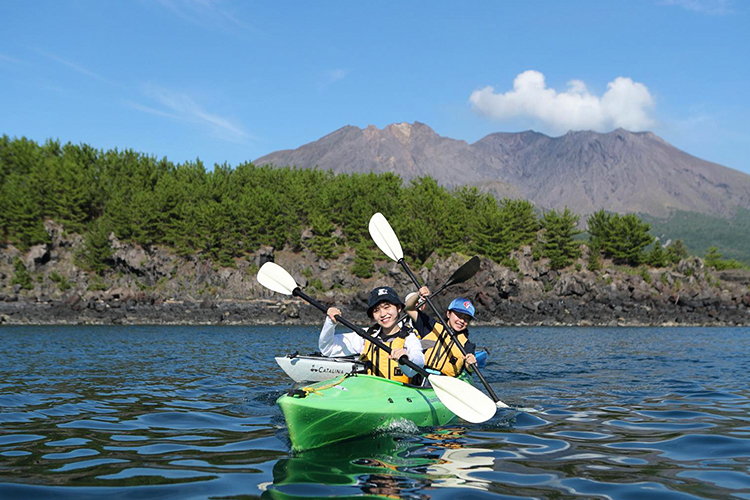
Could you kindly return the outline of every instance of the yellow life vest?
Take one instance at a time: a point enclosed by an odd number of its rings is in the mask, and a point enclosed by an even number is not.
[[[464,357],[459,347],[453,340],[440,323],[436,323],[432,331],[423,337],[422,341],[425,357],[425,367],[441,372],[444,375],[454,377],[459,375],[462,371],[464,367]],[[469,340],[466,332],[462,332],[455,335],[462,346]]]
[[[401,369],[397,360],[391,359],[387,353],[368,340],[365,340],[364,348],[359,358],[366,363],[367,374],[379,376],[404,383],[410,382],[409,377],[404,374]],[[404,328],[392,336],[387,338],[377,337],[392,350],[404,348],[405,340],[409,332]],[[368,333],[372,334],[373,331],[378,331],[372,327]]]

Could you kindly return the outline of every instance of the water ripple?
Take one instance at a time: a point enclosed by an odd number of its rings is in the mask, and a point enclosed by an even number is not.
[[[475,328],[471,338],[492,352],[484,374],[510,408],[480,426],[461,423],[434,430],[395,425],[376,436],[291,455],[285,422],[274,400],[292,385],[274,364],[272,357],[289,352],[311,352],[318,327],[200,327],[1,327],[0,331],[0,499],[97,499],[111,496],[123,499],[261,498],[275,499],[379,496],[420,500],[549,498],[554,499],[606,498],[613,500],[750,498],[750,329],[684,328]]]

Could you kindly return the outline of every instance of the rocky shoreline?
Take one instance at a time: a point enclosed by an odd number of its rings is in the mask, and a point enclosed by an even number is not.
[[[258,284],[255,276],[260,265],[273,260],[289,271],[304,290],[325,304],[339,306],[352,321],[364,323],[368,291],[384,283],[393,286],[403,296],[414,288],[398,265],[389,261],[377,261],[374,277],[361,280],[350,273],[354,255],[346,252],[331,262],[319,259],[309,252],[295,253],[266,247],[228,267],[220,267],[192,256],[179,256],[159,247],[145,248],[111,239],[113,252],[111,269],[101,277],[77,267],[75,255],[82,242],[78,235],[66,235],[60,227],[49,221],[46,225],[51,243],[34,247],[24,253],[11,246],[0,249],[0,325],[45,324],[141,324],[256,325],[261,324],[316,325],[321,322],[321,312],[302,301],[272,293]],[[535,261],[528,246],[512,255],[519,268],[510,269],[483,258],[476,277],[450,288],[437,301],[439,307],[445,307],[450,299],[460,295],[474,300],[478,311],[477,324],[496,325],[663,326],[750,326],[750,270],[708,270],[701,259],[693,257],[669,268],[630,268],[603,261],[600,271],[587,270],[586,246],[583,255],[575,264],[561,271],[551,270],[543,258]],[[415,270],[423,282],[436,289],[470,256],[454,255],[446,259],[430,258],[427,266]],[[19,257],[33,280],[30,290],[13,283],[14,264]]]

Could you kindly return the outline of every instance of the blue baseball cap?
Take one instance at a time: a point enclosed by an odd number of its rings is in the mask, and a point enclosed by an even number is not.
[[[367,316],[372,318],[372,313],[375,306],[382,302],[388,302],[398,306],[404,307],[403,303],[393,288],[385,286],[383,287],[379,287],[371,291],[368,303]]]
[[[449,306],[448,310],[457,312],[467,314],[473,318],[475,317],[475,308],[471,301],[465,298],[460,298],[460,297],[453,300]]]

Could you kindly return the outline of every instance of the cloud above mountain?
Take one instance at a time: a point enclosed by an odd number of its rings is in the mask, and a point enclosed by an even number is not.
[[[582,80],[570,80],[567,90],[560,92],[546,86],[545,75],[538,71],[528,70],[518,75],[514,80],[513,89],[503,93],[490,86],[473,92],[469,99],[474,112],[502,121],[508,121],[516,119],[529,119],[539,123],[551,132],[564,132],[570,130],[592,130],[604,132],[620,127],[633,131],[640,131],[653,128],[656,122],[652,114],[656,101],[646,86],[627,77],[618,77],[608,83],[606,92],[600,97],[590,93]]]

